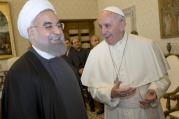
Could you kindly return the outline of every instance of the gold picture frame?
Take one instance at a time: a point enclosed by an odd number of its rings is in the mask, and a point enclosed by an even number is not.
[[[160,0],[158,1],[159,5],[159,11],[160,25],[160,29],[161,37],[164,38],[172,38],[179,37],[179,0]]]
[[[5,59],[13,57],[16,55],[15,50],[14,42],[14,38],[12,28],[11,16],[10,11],[9,3],[7,2],[0,2],[0,59]]]

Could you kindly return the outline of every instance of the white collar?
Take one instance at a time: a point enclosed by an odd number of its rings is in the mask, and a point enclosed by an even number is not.
[[[127,35],[128,35],[125,31],[125,33],[122,39],[118,41],[115,45],[111,46],[113,45],[110,45],[111,49],[114,49],[117,50],[115,49],[119,50],[124,48],[125,46],[125,44],[127,40]]]
[[[52,55],[39,49],[32,45],[32,46],[37,53],[44,58],[49,60],[50,59],[54,58],[55,56]]]

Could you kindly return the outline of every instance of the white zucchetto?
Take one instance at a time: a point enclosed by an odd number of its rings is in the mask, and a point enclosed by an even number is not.
[[[39,13],[45,10],[49,9],[55,12],[55,10],[52,4],[47,0],[28,0],[25,4],[21,10],[19,14],[17,23],[19,32],[21,36],[25,38],[25,39],[29,39],[28,33],[27,30],[30,26],[32,22]]]
[[[115,6],[111,6],[107,7],[104,9],[103,10],[112,12],[120,15],[124,17],[125,17],[125,16],[122,10],[119,8]]]

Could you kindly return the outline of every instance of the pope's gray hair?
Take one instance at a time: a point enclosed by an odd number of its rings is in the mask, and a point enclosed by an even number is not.
[[[115,15],[119,18],[120,21],[126,21],[125,17],[118,14]]]

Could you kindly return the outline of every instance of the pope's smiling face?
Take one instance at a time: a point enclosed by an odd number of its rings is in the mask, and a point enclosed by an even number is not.
[[[99,26],[101,30],[103,36],[108,44],[113,45],[117,43],[117,42],[123,38],[125,26],[126,24],[125,19],[121,16],[115,13],[108,11],[103,11],[98,18]]]

